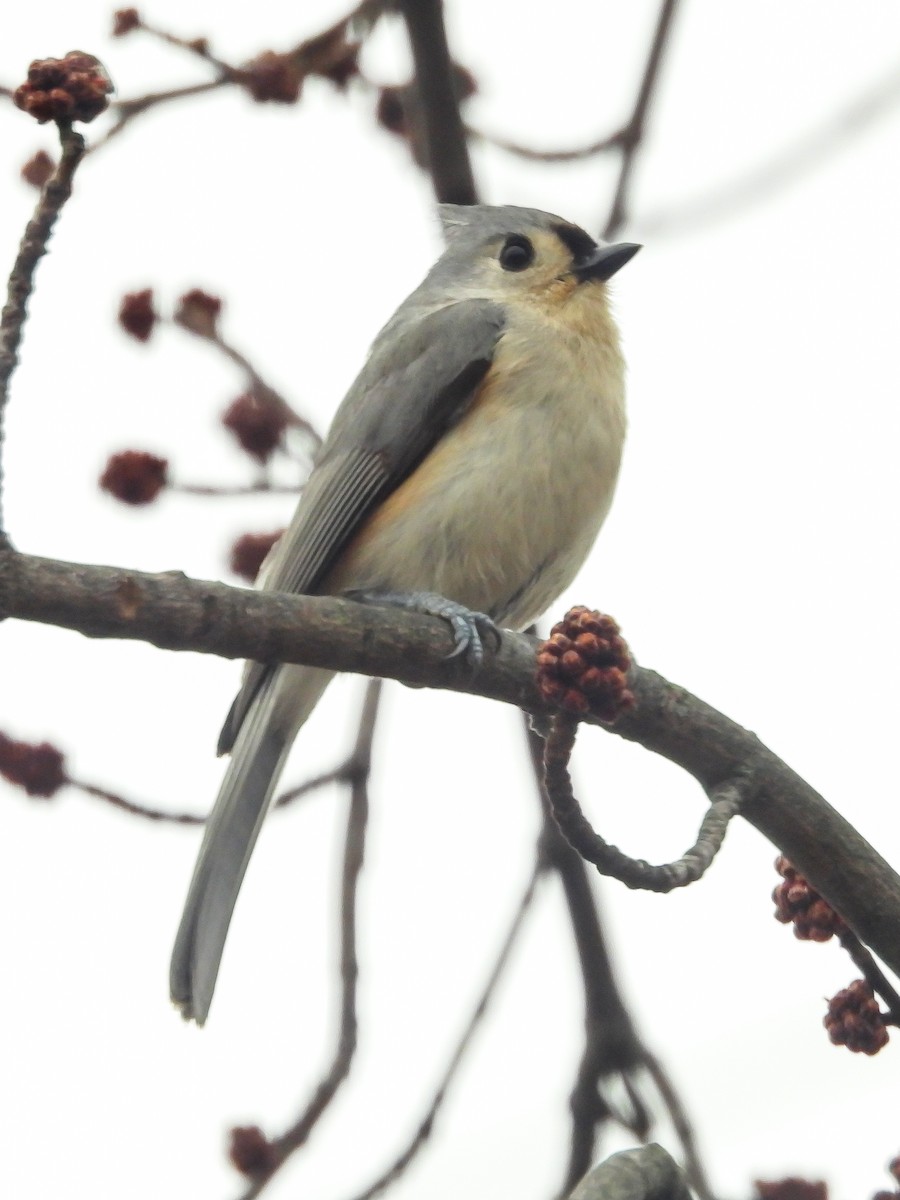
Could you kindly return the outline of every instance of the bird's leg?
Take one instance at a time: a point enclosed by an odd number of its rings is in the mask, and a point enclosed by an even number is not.
[[[345,597],[360,603],[394,607],[442,618],[450,625],[454,641],[454,648],[446,658],[463,656],[470,667],[475,671],[481,666],[484,656],[484,642],[489,636],[494,642],[494,648],[498,650],[501,643],[501,632],[491,617],[483,612],[472,611],[463,605],[435,593],[418,591],[409,593],[355,589],[342,592]]]

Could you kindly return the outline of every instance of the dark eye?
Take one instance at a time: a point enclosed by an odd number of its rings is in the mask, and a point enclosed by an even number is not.
[[[530,266],[534,259],[534,247],[527,237],[519,235],[508,235],[499,255],[499,261],[502,268],[508,271],[521,271]]]

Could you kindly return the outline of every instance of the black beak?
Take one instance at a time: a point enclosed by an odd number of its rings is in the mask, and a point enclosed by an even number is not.
[[[594,280],[607,281],[641,249],[641,245],[629,243],[619,243],[610,245],[598,246],[586,257],[576,262],[572,273],[581,281]]]

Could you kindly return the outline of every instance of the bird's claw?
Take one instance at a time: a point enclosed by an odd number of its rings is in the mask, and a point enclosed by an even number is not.
[[[498,650],[501,644],[501,634],[494,622],[487,614],[466,609],[462,606],[452,605],[453,611],[434,612],[450,624],[454,640],[454,649],[445,656],[448,659],[464,657],[473,670],[478,670],[483,663],[485,641],[490,637],[494,642],[494,650]]]
[[[462,656],[473,671],[477,671],[483,663],[485,642],[489,639],[493,640],[495,651],[499,649],[502,642],[502,633],[489,614],[471,610],[459,603],[435,593],[425,592],[401,593],[354,590],[344,593],[350,598],[365,603],[374,603],[409,609],[423,614],[441,618],[450,625],[455,648],[445,657],[450,660]]]

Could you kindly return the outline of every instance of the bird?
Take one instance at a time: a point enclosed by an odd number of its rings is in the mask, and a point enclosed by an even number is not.
[[[446,248],[425,278],[384,325],[334,418],[289,525],[266,559],[257,584],[266,591],[350,596],[363,602],[390,603],[443,617],[450,623],[455,649],[478,668],[488,633],[526,627],[540,617],[573,580],[590,550],[612,503],[626,433],[624,363],[607,283],[641,247],[632,243],[606,244],[570,221],[540,210],[514,206],[438,205]],[[332,678],[330,671],[297,665],[249,663],[220,735],[218,751],[232,756],[206,827],[172,954],[170,980],[171,998],[184,1017],[203,1025],[208,1016],[231,917],[249,859],[293,741]]]

